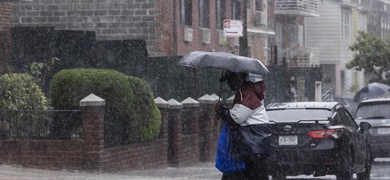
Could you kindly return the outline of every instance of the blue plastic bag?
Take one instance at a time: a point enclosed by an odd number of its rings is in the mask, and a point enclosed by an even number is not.
[[[233,152],[232,149],[230,130],[229,126],[226,124],[224,124],[223,128],[222,128],[218,142],[217,150],[216,155],[216,162],[215,167],[223,173],[231,173],[244,170],[245,168],[245,164],[242,157],[238,154]]]

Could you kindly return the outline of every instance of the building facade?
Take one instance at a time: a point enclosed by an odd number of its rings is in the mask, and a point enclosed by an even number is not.
[[[50,0],[32,0],[31,2],[15,3],[12,4],[13,12],[13,26],[41,27],[53,27],[57,30],[77,30],[94,31],[96,35],[96,40],[132,40],[142,39],[146,41],[149,56],[155,57],[162,56],[180,56],[194,50],[209,51],[233,51],[237,52],[239,44],[239,38],[223,36],[223,19],[235,19],[242,20],[245,12],[247,13],[248,27],[254,27],[252,20],[252,14],[260,14],[258,28],[254,29],[254,33],[249,33],[248,44],[250,48],[250,56],[266,61],[266,54],[263,47],[267,40],[263,35],[269,33],[261,31],[267,24],[267,1],[249,0],[244,1],[240,0],[162,0],[158,1],[152,0],[142,1],[138,0],[118,1],[103,0],[98,2],[87,0],[75,1],[77,0],[67,0],[59,2]],[[227,46],[222,43],[223,38],[227,40],[233,50],[230,50]],[[248,8],[244,11],[244,5]]]
[[[312,17],[314,21],[319,15],[319,1],[315,0],[294,0],[290,1],[280,0],[273,0],[274,12],[274,16],[273,27],[276,34],[274,38],[269,42],[273,53],[272,64],[281,65],[285,65],[289,70],[285,78],[290,87],[287,91],[292,101],[302,101],[310,99],[310,96],[313,96],[314,92],[310,87],[314,86],[314,82],[319,78],[312,76],[307,76],[309,72],[315,70],[319,67],[318,56],[318,49],[315,48],[306,44],[307,38],[305,18]]]
[[[4,73],[7,72],[7,64],[10,60],[9,48],[11,41],[11,37],[10,33],[12,24],[12,11],[11,4],[6,2],[0,2],[0,53],[0,73]]]
[[[387,15],[386,11],[387,3],[381,0],[373,0],[369,1],[357,0],[329,0],[321,2],[319,12],[320,16],[317,18],[305,18],[307,36],[306,37],[306,42],[308,46],[320,49],[319,55],[320,63],[323,68],[323,76],[322,81],[324,90],[333,89],[336,96],[352,96],[359,89],[366,85],[370,80],[366,77],[363,71],[356,71],[352,69],[348,69],[344,66],[353,59],[353,53],[349,48],[357,39],[359,31],[363,31],[381,38],[385,36],[388,31]]]

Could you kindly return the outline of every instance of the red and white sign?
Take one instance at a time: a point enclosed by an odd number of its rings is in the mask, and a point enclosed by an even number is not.
[[[243,26],[242,21],[238,20],[226,19],[224,21],[223,28],[224,26],[223,33],[224,31],[224,36],[237,37],[242,37],[243,35]]]

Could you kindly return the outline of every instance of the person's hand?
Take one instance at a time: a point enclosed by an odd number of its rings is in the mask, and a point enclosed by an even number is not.
[[[215,105],[215,110],[214,108],[215,112],[219,112],[217,111],[222,107],[223,107],[224,104],[220,101],[218,101]]]

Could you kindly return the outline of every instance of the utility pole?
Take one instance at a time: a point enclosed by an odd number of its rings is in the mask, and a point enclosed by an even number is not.
[[[244,0],[243,3],[243,15],[242,19],[243,23],[243,36],[239,38],[239,55],[248,57],[249,55],[248,50],[248,46],[247,29],[247,1],[249,0]]]

